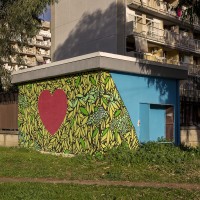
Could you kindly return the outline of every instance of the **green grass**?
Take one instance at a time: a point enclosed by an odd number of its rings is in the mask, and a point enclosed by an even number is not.
[[[129,200],[133,199],[135,200],[139,199],[152,200],[156,199],[161,200],[171,200],[178,199],[185,200],[192,199],[196,200],[200,198],[200,191],[192,191],[169,189],[163,189],[141,188],[115,187],[91,186],[70,185],[58,184],[50,184],[28,183],[21,183],[19,184],[15,183],[11,184],[5,183],[7,184],[0,184],[0,200],[20,200],[18,199],[29,200],[33,199],[36,200],[54,200],[52,199],[61,200],[66,199],[75,200],[73,199],[82,200],[96,199],[107,200],[119,200],[117,199]]]
[[[103,155],[99,153],[94,156],[86,155],[79,155],[72,158],[66,158],[49,155],[44,155],[33,150],[20,148],[0,148],[0,177],[30,177],[37,178],[44,177],[48,178],[71,179],[71,180],[76,179],[121,180],[132,181],[169,182],[184,183],[200,183],[200,149],[190,149],[188,148],[182,149],[169,144],[148,143],[139,148],[137,151],[132,151],[123,146],[109,151]]]

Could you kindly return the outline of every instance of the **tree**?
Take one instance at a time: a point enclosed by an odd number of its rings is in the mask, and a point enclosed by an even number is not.
[[[29,39],[36,35],[39,30],[41,24],[41,20],[37,17],[43,13],[47,6],[56,2],[58,0],[0,0],[0,73],[2,89],[7,90],[11,87],[10,78],[10,74],[12,70],[5,69],[4,65],[6,61],[10,63],[12,58],[14,55],[19,63],[24,63],[19,53],[23,47],[27,45]],[[18,48],[13,45],[13,41],[18,41],[19,39]]]
[[[185,18],[189,19],[191,24],[193,23],[194,17],[194,16],[198,16],[196,17],[200,18],[200,1],[198,0],[179,0],[179,4],[178,4],[177,8],[181,8],[185,7],[185,9],[182,9],[183,13],[183,20],[187,19]]]

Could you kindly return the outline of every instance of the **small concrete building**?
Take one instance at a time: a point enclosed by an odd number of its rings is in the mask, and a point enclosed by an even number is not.
[[[131,148],[136,148],[139,142],[156,141],[160,138],[180,144],[179,80],[187,77],[187,68],[183,67],[176,68],[172,65],[166,64],[159,64],[134,58],[101,52],[97,52],[60,61],[13,73],[12,82],[19,85],[19,119],[20,145],[26,147],[33,147],[39,150],[43,150],[53,152],[68,152],[72,153],[104,151],[111,148],[121,145],[123,143],[127,145]]]

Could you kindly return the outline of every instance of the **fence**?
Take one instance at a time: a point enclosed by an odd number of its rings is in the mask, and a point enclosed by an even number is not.
[[[18,116],[18,103],[17,98],[18,100],[18,96],[17,92],[12,92],[14,93],[0,93],[0,130],[6,130],[13,131],[18,130],[18,120],[17,122]]]

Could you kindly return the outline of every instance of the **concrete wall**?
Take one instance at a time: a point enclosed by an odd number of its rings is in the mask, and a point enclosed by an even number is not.
[[[89,53],[99,51],[103,51],[113,53],[118,53],[123,54],[125,42],[125,27],[124,29],[125,15],[124,0],[75,0],[60,0],[57,4],[53,5],[52,10],[52,22],[51,26],[52,38],[52,60],[55,61],[61,60],[72,57]]]
[[[194,147],[199,146],[200,146],[200,129],[195,127],[181,127],[181,132],[180,130],[181,138],[181,143],[185,145]]]
[[[0,131],[0,146],[9,147],[13,147],[18,146],[18,140],[19,138],[18,131]]]

